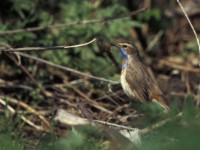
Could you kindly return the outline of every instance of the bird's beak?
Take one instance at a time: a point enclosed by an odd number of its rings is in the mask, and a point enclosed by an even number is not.
[[[111,45],[116,47],[119,48],[121,47],[117,44],[112,42],[111,41]]]

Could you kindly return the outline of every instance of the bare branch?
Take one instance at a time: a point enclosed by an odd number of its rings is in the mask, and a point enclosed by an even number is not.
[[[97,42],[97,44],[99,48],[99,50],[103,53],[105,53],[107,57],[108,57],[115,66],[117,70],[118,74],[119,72],[120,74],[121,70],[119,66],[119,64],[111,52],[111,47],[110,43],[105,42],[107,43],[105,43],[103,39],[99,38]]]
[[[28,77],[38,88],[43,95],[47,97],[53,95],[49,92],[46,92],[44,89],[36,80],[27,69],[28,68],[25,68],[22,64],[18,64],[17,60],[9,54],[8,53],[6,54],[18,67],[19,65],[19,67]],[[18,56],[18,53],[17,54]]]
[[[34,114],[44,122],[49,129],[50,131],[51,126],[49,122],[45,119],[45,117],[38,113],[37,110],[36,110],[32,107],[28,105],[22,101],[20,101],[10,97],[6,97],[6,98],[8,101],[9,102],[14,103],[12,104],[16,104],[24,108],[28,111]],[[3,99],[3,96],[0,95],[0,99]]]
[[[1,48],[0,46],[0,53],[1,51],[6,52],[12,52],[27,51],[38,51],[51,50],[66,49],[72,48],[81,47],[88,45],[97,40],[96,39],[97,38],[92,39],[91,41],[84,43],[75,45],[67,46],[57,46],[41,47],[32,47],[16,48]]]
[[[66,48],[64,49],[71,48],[82,47],[90,44],[95,41],[96,41],[96,38],[92,39],[91,41],[84,43],[76,45],[68,46],[63,47]]]
[[[120,129],[124,129],[126,130],[133,131],[138,130],[140,135],[145,135],[165,125],[171,121],[178,119],[182,117],[182,112],[178,113],[177,115],[163,120],[152,125],[152,126],[141,129],[135,128],[130,127],[113,123],[108,122],[100,120],[92,120],[92,122],[88,122],[90,121],[87,119],[76,116],[69,113],[64,110],[60,109],[60,111],[59,109],[55,118],[56,121],[59,121],[64,124],[71,125],[79,125],[83,124],[94,123],[94,125],[101,124],[109,126],[116,127]],[[74,118],[77,118],[78,121],[77,122],[72,124],[71,122],[75,120]]]
[[[189,67],[184,65],[176,64],[167,60],[160,60],[159,63],[160,66],[165,66],[165,65],[175,69],[187,72],[200,73],[200,69],[199,68]]]
[[[20,118],[29,125],[40,131],[43,131],[50,132],[48,131],[41,126],[39,126],[35,124],[26,118],[25,116],[21,115],[20,114]],[[16,112],[13,107],[12,107],[6,103],[3,99],[0,98],[0,104],[4,105],[6,108],[7,106],[7,108],[10,112],[13,116]]]
[[[41,27],[35,27],[22,29],[12,30],[2,31],[1,30],[0,35],[9,35],[25,32],[35,32],[43,30],[46,30],[54,28],[59,28],[68,27],[76,25],[82,25],[96,23],[100,23],[109,21],[119,19],[125,18],[127,17],[136,15],[141,12],[146,10],[146,8],[141,8],[143,9],[138,9],[140,10],[133,11],[129,13],[125,13],[121,15],[117,15],[110,17],[108,17],[100,19],[85,20],[81,21],[77,21],[69,23],[57,24]]]
[[[100,120],[93,120],[93,121],[101,124],[110,126],[115,127],[122,129],[132,130],[133,131],[137,129],[138,128],[134,128],[126,126],[113,123],[107,122]]]
[[[19,55],[27,58],[32,59],[39,62],[44,63],[53,67],[54,67],[67,71],[83,76],[89,78],[97,80],[106,82],[116,84],[114,83],[118,83],[118,82],[111,80],[100,77],[94,76],[90,74],[84,73],[80,71],[70,68],[64,66],[58,65],[49,61],[45,60],[44,59],[29,55],[24,53],[18,52]]]
[[[179,0],[177,0],[178,3],[182,10],[184,14],[192,29],[194,34],[197,41],[197,42],[199,49],[199,68],[200,66],[200,43],[196,32],[189,18],[182,5]]]
[[[87,104],[89,104],[102,111],[103,111],[105,112],[109,114],[113,113],[109,110],[101,106],[100,104],[93,100],[85,94],[80,90],[73,85],[72,85],[67,82],[65,82],[65,85],[72,89],[82,97],[85,98],[83,99],[89,103]]]

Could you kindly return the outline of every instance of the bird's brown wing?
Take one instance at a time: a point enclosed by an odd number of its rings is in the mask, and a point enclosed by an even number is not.
[[[140,62],[132,62],[132,64],[130,64],[127,66],[126,77],[126,81],[129,83],[130,87],[134,93],[135,97],[142,102],[147,101],[151,101],[156,102],[162,106],[162,107],[166,109],[170,108],[167,105],[166,100],[162,92],[159,88],[154,80],[151,76],[146,67]]]
[[[126,81],[128,82],[131,89],[134,93],[135,97],[142,102],[146,101],[144,100],[149,100],[148,93],[148,89],[150,88],[148,82],[149,82],[148,75],[146,73],[145,66],[143,64],[136,62],[138,63],[132,62],[134,63],[129,64],[126,69]]]

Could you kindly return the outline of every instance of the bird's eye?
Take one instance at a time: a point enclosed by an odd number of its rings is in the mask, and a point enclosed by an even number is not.
[[[121,46],[124,48],[125,48],[129,47],[126,45]]]

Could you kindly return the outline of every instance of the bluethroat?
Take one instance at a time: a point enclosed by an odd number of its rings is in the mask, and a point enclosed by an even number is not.
[[[126,95],[127,95],[132,99],[137,100],[141,102],[147,102],[145,101],[155,102],[157,103],[166,110],[168,111],[169,109],[166,99],[156,82],[152,77],[148,71],[146,66],[142,62],[137,49],[135,45],[132,45],[128,43],[120,42],[122,43],[113,44],[114,46],[118,48],[120,52],[123,59],[121,69],[121,84],[124,91]]]

